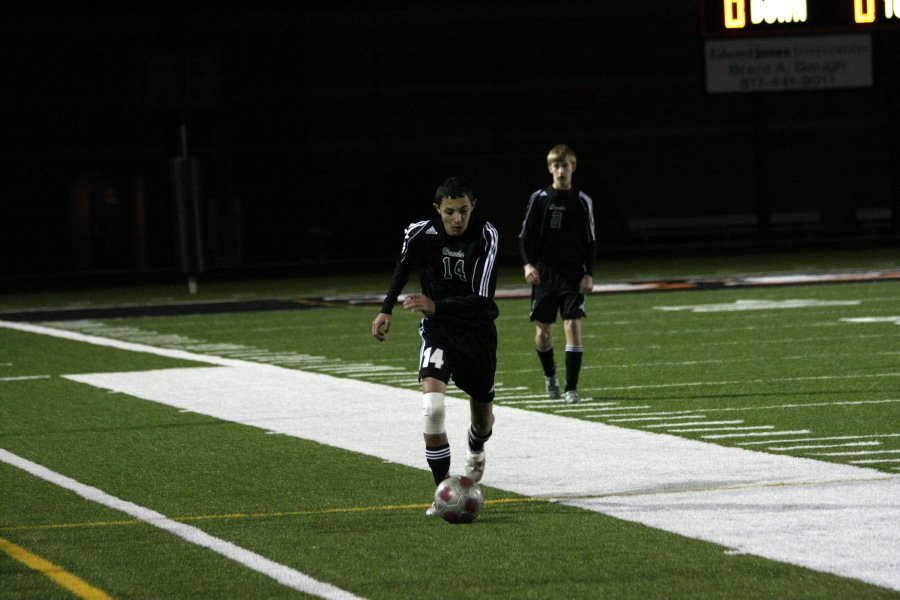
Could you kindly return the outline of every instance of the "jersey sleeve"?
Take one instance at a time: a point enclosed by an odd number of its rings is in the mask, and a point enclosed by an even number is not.
[[[494,299],[497,279],[496,264],[499,242],[498,232],[490,222],[484,222],[478,244],[478,251],[474,257],[471,276],[471,293],[465,296],[452,296],[436,302],[434,315],[438,318],[451,318],[457,321],[476,323],[495,320],[498,312]]]
[[[585,238],[582,246],[585,253],[583,260],[585,274],[593,277],[593,272],[597,248],[596,231],[593,208],[593,201],[591,197],[581,191],[579,198],[583,204],[585,212],[586,218],[584,234]]]
[[[392,315],[393,307],[407,282],[419,256],[424,238],[423,233],[430,221],[420,221],[409,225],[405,230],[400,254],[391,277],[388,291],[384,299],[380,312]]]
[[[539,205],[542,189],[532,194],[528,202],[525,214],[519,236],[519,249],[523,264],[534,264],[536,261],[536,248],[540,236],[541,218]]]

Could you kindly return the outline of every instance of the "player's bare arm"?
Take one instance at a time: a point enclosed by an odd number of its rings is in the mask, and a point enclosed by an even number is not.
[[[384,341],[387,334],[388,334],[392,320],[392,315],[384,313],[379,313],[372,324],[372,335],[379,341]]]
[[[593,280],[591,275],[585,274],[582,279],[580,285],[580,294],[588,294],[592,292],[593,288]]]
[[[524,277],[527,282],[536,285],[540,285],[540,280],[539,273],[536,267],[529,263],[524,265]]]
[[[431,298],[420,293],[411,293],[406,296],[403,301],[403,307],[413,312],[422,312],[426,315],[433,315],[435,308],[435,304]]]

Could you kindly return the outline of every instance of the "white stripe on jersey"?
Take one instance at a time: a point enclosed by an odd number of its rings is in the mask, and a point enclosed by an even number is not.
[[[532,194],[529,200],[527,207],[525,216],[522,223],[522,227],[520,231],[519,238],[523,238],[525,234],[525,228],[529,218],[530,213],[534,205],[537,198],[543,196],[547,196],[546,190],[540,189]]]
[[[490,297],[490,287],[491,275],[493,271],[498,247],[498,233],[495,227],[489,222],[485,222],[482,232],[482,236],[487,243],[487,253],[481,278],[477,285],[478,290],[473,280],[473,291],[477,294],[483,297]],[[476,262],[474,268],[474,273],[478,273],[478,263],[481,259],[480,257]]]
[[[420,234],[424,230],[426,225],[431,221],[425,220],[423,221],[415,222],[408,225],[404,232],[404,239],[401,250],[400,257],[400,263],[404,260],[408,249],[409,243],[414,237]]]
[[[591,197],[579,190],[579,198],[583,203],[588,216],[588,226],[589,241],[596,241],[596,236],[593,211],[593,203]]]

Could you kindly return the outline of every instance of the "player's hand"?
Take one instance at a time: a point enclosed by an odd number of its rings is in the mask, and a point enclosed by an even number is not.
[[[580,294],[590,294],[593,290],[593,280],[591,275],[584,275],[581,281],[580,286]]]
[[[388,333],[392,322],[392,316],[385,313],[379,313],[372,324],[372,335],[379,341],[383,341]]]
[[[435,310],[435,303],[428,297],[420,293],[411,293],[406,296],[403,301],[403,307],[411,311],[418,312],[422,312],[427,315],[433,314]]]
[[[538,270],[536,267],[529,263],[524,265],[524,277],[527,282],[533,285],[540,285],[540,278]]]

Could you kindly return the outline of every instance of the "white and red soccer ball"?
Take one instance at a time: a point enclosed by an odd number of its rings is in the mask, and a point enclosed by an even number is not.
[[[449,476],[442,481],[435,490],[434,503],[437,514],[446,521],[453,524],[459,524],[472,522],[478,517],[484,502],[483,492],[478,484],[470,478],[463,476]]]

